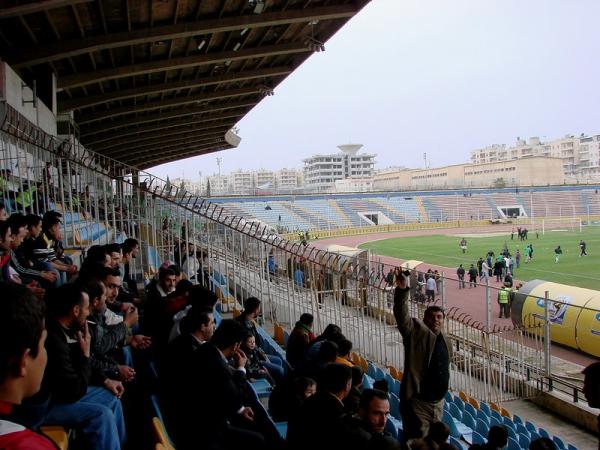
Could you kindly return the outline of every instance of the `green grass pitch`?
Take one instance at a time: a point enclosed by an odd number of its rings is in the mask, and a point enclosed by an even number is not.
[[[461,264],[468,269],[468,265],[477,261],[480,256],[484,258],[489,250],[493,250],[497,255],[501,252],[505,241],[513,257],[518,247],[523,255],[523,248],[529,243],[533,244],[533,260],[526,265],[522,255],[520,269],[515,269],[516,278],[524,281],[538,279],[598,290],[600,290],[600,226],[583,227],[583,232],[565,231],[550,231],[536,239],[535,232],[529,232],[529,241],[519,241],[515,232],[514,240],[510,240],[510,233],[500,236],[487,236],[483,234],[477,237],[467,235],[468,249],[466,254],[462,254],[459,244],[461,238],[457,229],[453,236],[447,235],[437,235],[406,237],[381,240],[364,244],[359,247],[372,249],[377,255],[384,255],[407,260],[412,259],[435,265],[456,268]],[[586,242],[588,256],[579,257],[579,242],[581,238]],[[559,244],[564,252],[557,265],[554,260],[554,250]],[[456,277],[454,269],[451,276]]]

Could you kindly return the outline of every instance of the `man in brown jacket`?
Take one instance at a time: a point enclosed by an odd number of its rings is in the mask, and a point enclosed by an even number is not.
[[[445,315],[443,309],[437,306],[431,306],[426,309],[423,320],[410,316],[408,306],[408,294],[409,288],[406,276],[397,277],[394,295],[394,314],[398,328],[402,336],[405,351],[404,372],[400,395],[400,406],[404,427],[404,435],[405,439],[421,438],[427,435],[430,424],[442,420],[444,397],[449,387],[450,365],[452,350],[450,343],[442,332]]]

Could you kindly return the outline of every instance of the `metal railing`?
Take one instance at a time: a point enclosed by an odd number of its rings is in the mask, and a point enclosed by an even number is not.
[[[84,149],[72,138],[61,139],[49,136],[33,126],[8,105],[0,103],[0,168],[14,170],[1,192],[15,210],[39,213],[50,208],[61,210],[65,216],[64,229],[68,246],[83,249],[94,243],[104,243],[121,239],[125,236],[138,238],[142,243],[142,252],[131,268],[140,281],[153,275],[162,261],[171,260],[184,267],[191,276],[200,269],[200,282],[218,279],[222,305],[225,310],[237,306],[251,294],[263,299],[265,320],[291,328],[302,312],[312,312],[316,318],[315,332],[321,332],[328,323],[338,323],[360,353],[383,366],[389,365],[402,368],[404,355],[401,338],[392,315],[393,292],[384,280],[381,262],[367,251],[353,256],[345,256],[281,238],[266,225],[248,221],[205,199],[201,199],[153,175]],[[452,305],[452,299],[443,294],[438,300],[448,311],[446,332],[456,351],[452,371],[452,387],[479,399],[497,401],[529,396],[546,386],[543,381],[547,371],[544,362],[545,347],[536,326],[501,329],[477,323],[458,307]],[[24,195],[32,185],[39,182],[38,199],[26,203]],[[421,317],[425,304],[413,300],[410,305],[411,315]],[[50,167],[50,177],[43,171]],[[296,272],[302,272],[302,281]]]

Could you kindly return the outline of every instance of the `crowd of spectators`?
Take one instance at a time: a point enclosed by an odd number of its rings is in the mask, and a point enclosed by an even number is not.
[[[79,268],[67,255],[62,244],[61,214],[48,210],[43,217],[15,213],[7,217],[0,204],[0,448],[50,449],[56,447],[39,431],[43,425],[59,425],[76,430],[76,447],[114,450],[138,447],[126,438],[140,414],[141,391],[157,391],[166,427],[176,449],[294,449],[342,447],[364,449],[450,449],[448,428],[441,422],[444,398],[448,388],[452,349],[444,334],[444,310],[431,305],[421,320],[408,315],[408,278],[400,271],[394,278],[394,315],[405,346],[404,376],[400,393],[400,406],[404,427],[403,443],[386,431],[391,410],[389,386],[385,380],[376,380],[372,388],[363,388],[364,371],[351,360],[353,345],[337,324],[329,324],[318,337],[313,331],[313,315],[302,313],[288,340],[285,358],[265,352],[258,326],[262,306],[259,297],[245,298],[243,312],[235,319],[224,319],[216,327],[217,296],[203,285],[204,277],[198,270],[192,275],[167,261],[141,293],[130,266],[139,254],[140,243],[130,238],[121,244],[95,245],[87,249]],[[270,383],[269,411],[274,421],[288,421],[287,438],[282,440],[248,382],[263,378]],[[503,448],[506,444],[506,429],[491,427],[488,446],[471,448]],[[597,390],[589,381],[585,391],[591,406],[597,405]],[[554,448],[552,443],[533,442],[531,449]],[[140,379],[154,371],[153,385],[144,384]]]

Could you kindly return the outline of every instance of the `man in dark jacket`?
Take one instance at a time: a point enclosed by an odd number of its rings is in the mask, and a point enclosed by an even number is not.
[[[305,450],[311,448],[333,448],[346,438],[348,432],[343,422],[344,408],[343,400],[351,389],[351,369],[347,366],[333,363],[325,368],[316,394],[308,398],[288,423],[287,439],[290,450]]]
[[[431,306],[426,309],[423,320],[411,317],[409,313],[408,302],[408,295],[409,287],[406,279],[403,275],[396,280],[393,310],[397,325],[402,337],[405,351],[404,372],[400,395],[401,399],[401,412],[403,420],[406,439],[421,438],[427,434],[430,423],[441,421],[443,410],[444,397],[448,389],[450,373],[450,363],[452,356],[452,347],[442,331],[445,313],[439,306]]]
[[[119,399],[123,392],[122,384],[93,371],[90,364],[91,348],[91,336],[89,332],[87,320],[89,313],[89,295],[76,286],[67,284],[51,292],[47,299],[49,311],[47,326],[48,334],[46,345],[48,356],[48,363],[42,384],[42,391],[51,397],[51,406],[44,420],[45,424],[57,424],[78,429],[94,449],[119,450],[125,439],[125,428],[122,407]]]
[[[201,345],[187,358],[172,362],[175,366],[170,367],[171,374],[178,374],[178,379],[168,376],[161,380],[161,398],[165,415],[166,426],[178,450],[195,449],[199,447],[212,450],[227,448],[261,449],[266,446],[262,435],[248,429],[254,421],[254,411],[249,407],[244,405],[244,391],[246,355],[239,349],[246,332],[241,324],[233,320],[223,320],[210,341]],[[235,369],[231,368],[226,361],[230,358],[234,359]]]
[[[387,418],[390,413],[390,404],[386,393],[375,389],[365,389],[361,396],[358,414],[346,419],[346,425],[350,431],[348,438],[349,439],[348,446],[352,448],[358,448],[368,450],[389,450],[400,449],[399,441],[384,430],[387,422]]]
[[[315,337],[312,331],[313,317],[311,313],[303,313],[289,336],[286,351],[286,359],[294,369],[301,366],[304,361],[307,352],[311,342],[315,340]]]

